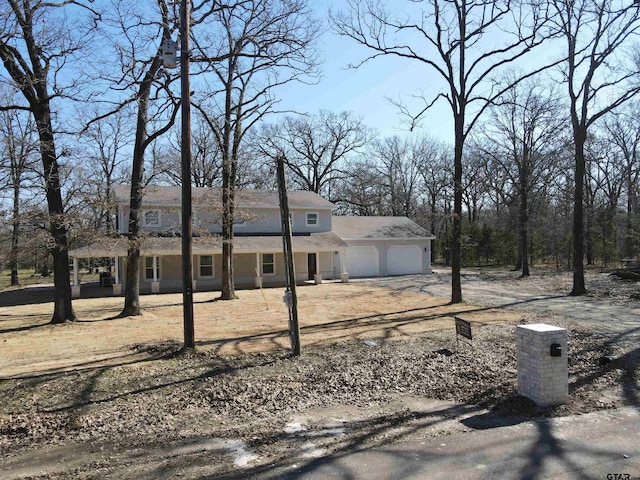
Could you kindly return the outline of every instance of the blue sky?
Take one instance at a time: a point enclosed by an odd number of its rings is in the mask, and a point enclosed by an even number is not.
[[[442,83],[427,67],[411,61],[394,58],[377,58],[356,70],[347,68],[349,64],[357,63],[366,57],[369,51],[350,39],[341,37],[329,30],[321,38],[321,49],[325,59],[322,69],[322,77],[318,85],[288,85],[282,95],[280,107],[313,114],[322,109],[333,111],[352,111],[361,118],[365,124],[377,130],[382,137],[408,134],[408,127],[399,114],[399,109],[386,98],[401,99],[407,104],[412,101],[410,96],[419,94],[425,90],[430,96],[439,91]],[[453,139],[451,113],[447,104],[443,102],[435,107],[415,132],[448,141]],[[329,4],[335,9],[343,7],[345,2],[341,0],[332,1],[314,0],[320,16],[326,17]],[[420,101],[412,100],[416,110],[420,105]]]

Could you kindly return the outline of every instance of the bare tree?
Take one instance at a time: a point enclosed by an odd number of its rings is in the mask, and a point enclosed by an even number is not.
[[[23,2],[16,0],[7,0],[0,12],[0,21],[3,27],[0,33],[0,56],[9,81],[20,91],[26,103],[0,107],[3,110],[16,108],[29,111],[33,118],[38,132],[40,153],[43,168],[48,209],[51,240],[50,250],[54,260],[54,309],[52,324],[75,320],[71,298],[67,229],[61,190],[61,182],[56,145],[56,127],[54,123],[53,102],[78,95],[79,87],[78,79],[82,77],[71,70],[74,59],[92,38],[99,15],[89,4],[80,1],[66,2]]]
[[[0,184],[11,193],[11,214],[10,218],[11,230],[11,244],[8,263],[11,273],[11,285],[19,285],[18,265],[20,246],[21,214],[23,188],[28,188],[30,183],[34,181],[36,155],[38,147],[36,139],[37,133],[33,119],[29,117],[27,113],[16,110],[0,111],[0,170]],[[3,100],[5,104],[13,103],[11,97],[7,94],[7,98]]]
[[[450,148],[446,145],[425,137],[419,141],[419,160],[420,166],[419,171],[422,178],[422,190],[427,202],[429,231],[438,238],[447,237],[444,233],[445,226],[450,220],[445,214],[446,199],[451,196],[451,189],[453,174],[451,170]],[[431,253],[432,264],[436,259],[436,249],[432,248]]]
[[[334,201],[338,206],[337,212],[343,215],[376,216],[388,214],[388,193],[384,185],[384,180],[380,172],[376,161],[363,155],[352,161],[345,168],[345,176],[339,180],[333,188]]]
[[[131,112],[127,110],[123,110],[94,122],[90,120],[101,116],[94,109],[89,112],[88,128],[80,138],[80,144],[85,146],[80,153],[87,161],[82,165],[83,181],[87,186],[82,197],[85,204],[93,207],[96,212],[94,230],[111,234],[115,233],[114,213],[111,197],[114,183],[126,181],[124,165],[126,150],[133,142],[130,128],[131,126],[127,120]]]
[[[306,115],[298,117],[287,117],[281,123],[264,128],[263,143],[274,146],[284,152],[287,167],[291,181],[301,189],[321,194],[332,200],[331,190],[332,184],[344,177],[345,164],[351,157],[372,140],[373,134],[363,123],[350,112],[337,113],[323,110],[317,115]]]
[[[518,257],[523,277],[529,276],[529,230],[530,216],[535,208],[536,196],[545,189],[549,182],[558,172],[558,159],[562,145],[561,141],[563,128],[567,124],[561,105],[553,93],[548,93],[548,87],[538,87],[532,81],[515,86],[507,92],[491,109],[491,116],[483,125],[482,133],[478,137],[480,141],[478,147],[498,171],[504,173],[502,191],[510,190],[518,207],[519,252]]]
[[[416,154],[414,143],[409,138],[402,139],[396,135],[373,143],[370,151],[372,158],[376,160],[376,169],[382,182],[387,195],[387,205],[392,216],[404,216],[415,217],[417,204],[419,182],[421,178],[419,171],[421,164],[418,151]]]
[[[114,49],[114,56],[98,74],[100,79],[107,83],[113,94],[122,93],[122,97],[113,99],[114,107],[93,121],[95,122],[124,110],[131,105],[135,107],[136,117],[134,131],[131,179],[130,207],[128,225],[128,236],[129,240],[125,278],[125,301],[121,316],[140,315],[139,292],[140,244],[143,235],[141,216],[143,189],[145,185],[145,154],[157,139],[169,131],[175,121],[179,108],[179,100],[173,92],[171,86],[176,77],[163,68],[161,45],[163,41],[170,41],[177,28],[177,5],[164,0],[155,0],[153,7],[131,0],[119,0],[113,4],[113,10],[105,20],[107,27],[103,32],[106,42],[110,42]]]
[[[601,135],[591,135],[586,147],[586,164],[585,193],[586,219],[585,223],[586,257],[587,265],[595,264],[596,246],[597,239],[602,243],[600,253],[605,268],[617,252],[617,231],[616,224],[619,202],[625,187],[625,164],[619,150],[611,147],[610,140]]]
[[[332,14],[332,24],[338,34],[351,38],[373,52],[362,63],[387,55],[408,59],[419,63],[435,74],[444,85],[444,90],[431,98],[421,97],[425,105],[418,113],[400,105],[401,109],[409,118],[414,128],[439,99],[444,99],[450,108],[454,122],[454,200],[452,250],[452,303],[462,302],[460,267],[463,188],[463,153],[466,140],[474,126],[487,107],[513,84],[544,69],[543,66],[503,85],[497,83],[496,76],[513,62],[526,59],[544,39],[541,35],[544,13],[539,11],[541,5],[505,0],[430,0],[426,2],[406,2],[411,5],[407,14],[394,14],[380,3],[363,0],[348,0],[348,13]]]
[[[636,2],[621,2],[613,0],[552,0],[554,28],[558,30],[566,50],[567,60],[559,74],[567,85],[575,155],[574,186],[573,245],[573,280],[572,295],[583,295],[586,291],[584,276],[585,231],[584,222],[584,184],[586,164],[585,147],[590,127],[605,115],[621,106],[640,92],[640,63],[630,50],[640,30],[640,11]]]
[[[222,163],[222,228],[223,246],[221,300],[235,299],[233,272],[234,199],[238,173],[238,160],[246,135],[256,123],[275,110],[276,103],[275,90],[289,82],[308,79],[316,75],[317,57],[314,50],[314,43],[319,33],[318,25],[313,19],[306,0],[245,0],[238,2],[219,3],[217,9],[200,25],[202,29],[194,40],[194,63],[207,73],[200,91],[208,93],[194,95],[193,101],[213,132],[220,151]]]
[[[631,258],[635,255],[637,236],[638,191],[640,179],[640,106],[634,102],[625,110],[608,116],[605,121],[605,131],[610,144],[614,146],[623,164],[622,181],[626,197],[625,214],[626,218],[625,225],[623,253],[625,257]]]
[[[191,137],[192,149],[191,184],[196,187],[220,187],[222,176],[220,149],[209,126],[200,117],[192,124]],[[157,167],[159,176],[164,180],[175,185],[181,185],[181,142],[179,131],[169,147],[170,151],[161,160]]]

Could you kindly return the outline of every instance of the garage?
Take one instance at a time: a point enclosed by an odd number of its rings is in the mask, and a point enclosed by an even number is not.
[[[355,246],[349,248],[346,253],[346,270],[351,277],[372,277],[378,275],[378,250],[372,246]]]
[[[419,246],[414,245],[410,246],[391,246],[388,251],[387,258],[388,271],[390,275],[418,274],[422,272],[422,252]]]

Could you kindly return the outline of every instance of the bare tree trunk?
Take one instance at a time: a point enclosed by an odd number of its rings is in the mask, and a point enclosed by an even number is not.
[[[526,277],[530,276],[528,256],[529,255],[528,238],[528,226],[526,217],[526,213],[524,213],[525,218],[521,220],[520,225],[520,254],[522,263],[521,266],[522,270],[521,277]]]
[[[142,94],[139,100],[134,150],[131,182],[130,205],[128,232],[129,246],[128,244],[125,280],[125,303],[120,317],[141,315],[139,296],[140,248],[142,230],[141,225],[141,212],[143,192],[144,153],[147,139],[146,128],[148,116],[149,88],[141,87]]]
[[[50,233],[52,237],[54,246],[50,251],[53,258],[54,276],[54,311],[51,323],[56,324],[76,320],[72,306],[70,280],[68,248],[66,223],[63,218],[64,212],[61,191],[60,179],[56,155],[50,111],[48,103],[44,103],[34,112],[34,116],[39,135],[41,154],[45,178],[45,185],[50,221]],[[41,93],[42,98],[47,98],[46,91]]]
[[[528,257],[529,254],[528,249],[528,207],[528,179],[527,170],[529,162],[528,152],[524,151],[523,154],[520,179],[521,177],[521,189],[520,194],[521,198],[519,219],[520,227],[520,253],[522,261],[522,272],[521,277],[530,277]]]
[[[222,235],[223,239],[222,266],[221,300],[230,300],[235,299],[235,291],[233,267],[233,238],[234,232],[233,223],[234,207],[233,209],[234,196],[233,187],[229,187],[228,175],[223,175],[224,180],[223,193],[223,216]]]
[[[435,196],[432,196],[431,201],[431,208],[430,206],[431,211],[430,228],[431,229],[430,233],[435,236],[436,228],[436,217],[437,213],[436,202]],[[436,249],[432,248],[430,253],[431,257],[430,262],[432,266],[436,260]]]
[[[231,300],[235,298],[235,291],[233,263],[234,209],[235,187],[235,171],[233,167],[232,138],[232,115],[237,110],[233,107],[232,88],[234,75],[236,74],[236,59],[230,57],[228,61],[229,65],[227,73],[227,87],[225,91],[225,104],[222,149],[222,165],[223,187],[222,201],[223,207],[222,230],[223,246],[222,259],[221,300]],[[236,122],[241,121],[236,118]]]
[[[513,271],[518,271],[522,269],[523,262],[522,261],[522,252],[521,237],[521,233],[519,230],[518,236],[519,234],[519,238],[517,250],[517,256],[515,265]]]
[[[573,286],[571,291],[571,295],[579,296],[586,293],[586,289],[584,277],[584,267],[583,263],[584,255],[584,219],[583,200],[584,190],[585,162],[584,147],[586,139],[586,129],[574,124],[575,151],[574,204],[573,233]]]
[[[624,255],[626,258],[630,258],[634,256],[633,245],[633,200],[632,202],[633,194],[633,185],[630,179],[628,177],[627,182],[627,194],[626,217],[626,232],[624,244]]]
[[[13,190],[13,211],[12,226],[11,249],[10,257],[11,285],[15,286],[19,285],[18,266],[19,242],[19,230],[20,226],[19,213],[20,185],[19,181],[14,181]],[[14,180],[18,179],[18,175],[14,175]]]
[[[462,225],[462,206],[463,196],[462,173],[462,163],[464,136],[464,114],[458,113],[455,117],[455,137],[454,160],[454,200],[453,223],[453,235],[451,245],[452,284],[451,303],[458,303],[462,302],[461,276],[461,247]]]

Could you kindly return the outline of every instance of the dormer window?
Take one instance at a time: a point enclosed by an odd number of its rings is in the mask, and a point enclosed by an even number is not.
[[[317,212],[307,212],[306,215],[306,226],[309,227],[317,227],[318,225],[319,216]]]
[[[143,212],[143,225],[146,227],[160,227],[160,210],[147,210]]]

